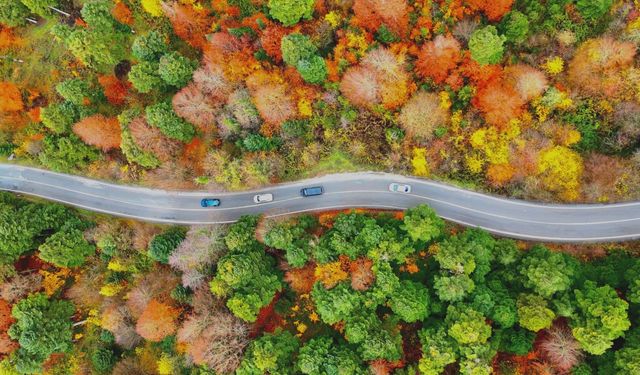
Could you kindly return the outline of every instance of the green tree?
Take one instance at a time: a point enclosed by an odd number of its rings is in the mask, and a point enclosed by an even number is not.
[[[533,349],[533,344],[536,335],[531,331],[520,329],[507,329],[500,332],[500,351],[518,355],[525,355]]]
[[[64,98],[66,101],[71,103],[77,106],[82,106],[86,104],[86,101],[90,99],[93,95],[90,87],[88,82],[82,79],[75,78],[69,79],[59,83],[56,86],[56,90],[60,96]]]
[[[434,277],[434,288],[438,297],[441,301],[452,302],[456,302],[461,301],[475,289],[475,283],[467,274],[455,274],[451,275],[447,273],[442,273]]]
[[[541,245],[537,245],[523,256],[519,267],[522,276],[524,286],[530,288],[543,297],[551,297],[554,293],[566,290],[571,286],[576,269],[576,262],[570,262],[568,257],[561,253],[553,252]]]
[[[613,4],[613,0],[577,0],[575,4],[580,14],[587,20],[591,21],[595,21],[599,20],[608,13],[611,8]]]
[[[413,241],[420,241],[427,242],[439,237],[444,229],[445,224],[443,220],[437,216],[437,214],[433,209],[426,205],[420,205],[413,208],[406,210],[403,219],[403,228],[408,234]]]
[[[197,62],[183,56],[177,52],[170,52],[160,58],[158,69],[158,74],[168,85],[180,88],[184,87],[191,80],[193,73],[197,66]]]
[[[38,155],[40,162],[46,167],[55,171],[62,172],[67,172],[84,167],[90,163],[98,159],[100,154],[97,150],[85,144],[76,135],[72,134],[68,136],[64,136],[46,135],[42,143],[43,147],[42,152]]]
[[[298,338],[287,331],[276,331],[274,334],[266,333],[256,340],[252,341],[245,353],[239,368],[235,371],[237,375],[283,374],[281,375],[294,374],[294,358],[299,348],[300,344]]]
[[[406,280],[400,281],[400,287],[391,296],[389,303],[393,312],[406,322],[411,323],[425,319],[429,314],[429,293],[426,287],[419,283]]]
[[[280,138],[276,137],[266,137],[260,134],[249,134],[241,141],[240,145],[246,150],[250,152],[267,151],[273,151],[277,149],[282,143]]]
[[[533,294],[522,294],[518,297],[517,304],[517,308],[520,326],[534,332],[550,327],[555,317],[555,315],[553,311],[547,307],[547,301],[541,296]]]
[[[176,115],[170,102],[164,101],[147,107],[145,111],[147,122],[151,125],[158,128],[163,134],[170,138],[185,142],[189,142],[195,134],[195,130],[192,125],[188,123],[180,117]]]
[[[338,256],[343,254],[348,256],[353,260],[366,254],[370,250],[375,248],[384,238],[384,231],[372,217],[365,215],[354,213],[342,214],[337,216],[332,229],[325,234],[320,240],[320,243],[312,249],[313,258],[320,263],[327,263],[335,260]]]
[[[627,312],[628,303],[620,298],[614,289],[607,285],[599,287],[591,281],[586,281],[582,288],[574,291],[577,305],[577,314],[571,322],[572,333],[586,352],[596,355],[601,355],[613,345],[613,341],[619,337],[631,327]]]
[[[67,101],[60,103],[54,103],[42,108],[40,115],[42,123],[48,128],[55,133],[58,134],[66,133],[70,131],[73,124],[78,120],[79,116],[78,110],[73,103],[69,101]]]
[[[448,327],[447,332],[459,345],[478,344],[482,344],[486,342],[491,335],[491,327],[486,322],[486,318],[480,313],[466,305],[450,305],[447,309],[445,321]]]
[[[166,39],[160,32],[153,30],[145,35],[137,36],[132,45],[132,54],[138,59],[142,61],[159,61],[160,57],[168,52],[168,48]]]
[[[369,373],[366,369],[362,367],[362,361],[357,354],[344,345],[336,344],[331,337],[319,336],[310,340],[300,349],[297,361],[297,366],[302,374],[313,375],[363,375]]]
[[[316,282],[313,288],[311,295],[319,315],[322,321],[328,324],[334,324],[340,321],[348,319],[353,313],[362,307],[361,302],[361,298],[357,292],[351,289],[351,287],[345,282],[338,283],[334,288],[327,290],[320,282]]]
[[[523,43],[527,39],[529,32],[529,20],[524,14],[516,10],[513,10],[503,17],[500,26],[500,30],[506,38],[506,41],[516,44]]]
[[[148,61],[144,61],[133,66],[132,67],[129,73],[128,78],[134,88],[141,93],[148,93],[154,90],[162,89],[164,82],[158,72],[159,64],[156,62]]]
[[[111,350],[107,348],[98,348],[92,352],[90,357],[91,363],[93,367],[97,372],[102,373],[110,373],[112,369],[116,362],[116,358],[115,353]]]
[[[67,301],[49,299],[42,293],[31,294],[31,295],[15,304],[12,309],[12,316],[16,321],[10,328],[8,332],[9,336],[20,343],[20,348],[12,354],[10,361],[20,373],[41,373],[41,364],[52,354],[58,352],[68,352],[72,347],[72,325],[71,318],[75,311],[74,305]]]
[[[319,84],[325,81],[327,77],[328,72],[325,60],[321,56],[315,55],[307,59],[301,60],[296,64],[296,68],[304,80],[309,83],[314,84]]]
[[[498,34],[495,26],[490,25],[475,30],[472,34],[469,41],[469,48],[473,59],[481,65],[496,64],[502,60],[504,49],[503,44],[507,37]]]
[[[425,328],[421,329],[418,334],[422,348],[423,355],[419,361],[419,369],[421,374],[426,375],[437,375],[442,374],[446,366],[456,361],[458,355],[457,350],[458,345],[456,341],[451,338],[447,333],[446,328],[439,323],[435,322],[429,322],[432,324],[425,324]]]
[[[261,244],[255,239],[255,233],[259,220],[259,216],[244,215],[235,224],[230,227],[224,239],[226,245],[230,252],[241,252],[262,249]]]
[[[58,7],[58,0],[18,0],[21,2],[33,13],[46,18],[51,17],[53,13],[50,7]]]
[[[43,244],[39,248],[40,254],[40,258],[59,267],[77,267],[85,263],[86,257],[93,255],[95,252],[95,247],[84,238],[83,232],[77,229],[66,229],[58,232],[47,238]]]
[[[514,241],[510,239],[500,239],[495,242],[493,252],[495,255],[495,261],[502,265],[508,266],[516,262],[521,257],[521,252]]]
[[[314,4],[314,0],[269,0],[268,3],[269,11],[269,15],[282,23],[286,26],[292,26],[297,23],[302,19],[308,20],[312,18]]]
[[[185,230],[179,227],[175,227],[157,235],[150,241],[149,246],[148,253],[151,258],[163,264],[168,264],[168,261],[171,254],[180,244],[185,238],[186,234]]]
[[[623,348],[615,352],[615,369],[617,370],[616,374],[625,375],[632,375],[640,373],[640,347],[623,347]]]
[[[29,16],[30,10],[19,1],[13,0],[0,0],[0,23],[5,25],[9,27],[15,27],[24,25],[26,22],[25,18]]]
[[[264,241],[267,246],[285,251],[285,258],[290,266],[296,268],[303,267],[309,259],[310,251],[310,243],[312,239],[303,226],[298,224],[282,223],[271,228],[265,236]]]

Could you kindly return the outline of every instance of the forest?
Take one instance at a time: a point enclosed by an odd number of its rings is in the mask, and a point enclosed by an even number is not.
[[[442,180],[480,191],[542,201],[614,202],[640,198],[640,73],[636,51],[640,42],[640,4],[628,0],[99,0],[0,0],[0,157],[14,155],[18,163],[109,180],[173,189],[237,190],[326,173],[359,170],[379,170]]]
[[[422,375],[437,374],[638,374],[640,370],[640,250],[638,242],[612,245],[562,245],[528,243],[494,237],[479,229],[465,229],[442,221],[429,206],[421,205],[402,212],[343,211],[274,219],[248,215],[232,225],[181,227],[167,227],[82,213],[60,205],[23,200],[5,192],[0,196],[0,374],[235,375],[290,374],[327,375],[373,374]]]

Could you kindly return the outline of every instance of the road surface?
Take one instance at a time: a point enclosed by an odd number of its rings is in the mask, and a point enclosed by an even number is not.
[[[550,205],[503,198],[468,191],[436,182],[383,173],[368,172],[335,174],[307,180],[273,186],[259,190],[233,193],[212,193],[197,191],[167,191],[107,183],[84,178],[14,165],[0,164],[0,189],[36,196],[97,212],[153,222],[180,224],[208,224],[233,222],[245,214],[262,214],[272,217],[305,212],[349,208],[405,209],[424,203],[430,205],[445,219],[467,226],[483,228],[495,234],[527,240],[557,242],[602,242],[640,239],[640,202],[603,205]],[[325,194],[314,197],[301,197],[300,188],[323,185]],[[391,182],[410,184],[412,188],[411,194],[393,193],[387,189]],[[274,201],[258,205],[253,202],[253,196],[261,191],[274,194]],[[217,208],[200,208],[200,200],[206,197],[220,198],[221,206]]]

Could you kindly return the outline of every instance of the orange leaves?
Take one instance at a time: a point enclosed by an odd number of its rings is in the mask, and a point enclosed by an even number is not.
[[[130,82],[126,81],[120,81],[117,77],[113,75],[107,76],[100,76],[98,79],[99,84],[102,86],[105,95],[110,104],[117,105],[123,105],[125,102],[131,86]]]
[[[488,20],[493,21],[498,21],[510,10],[514,0],[466,0],[472,9],[482,11],[486,15]]]
[[[189,122],[197,126],[201,129],[205,130],[215,125],[215,119],[219,106],[209,97],[204,94],[195,83],[191,83],[176,94],[173,98],[172,103],[175,113]]]
[[[281,42],[282,37],[287,36],[287,30],[283,27],[279,25],[270,25],[262,32],[260,38],[260,42],[267,55],[274,59],[277,63],[282,61]]]
[[[133,25],[134,20],[133,18],[133,14],[130,8],[122,1],[116,1],[116,3],[112,10],[112,14],[115,19],[119,22],[123,24],[129,25]]]
[[[206,44],[206,36],[213,21],[204,11],[195,10],[192,6],[180,4],[176,1],[162,3],[162,8],[165,14],[172,24],[175,34],[192,46],[201,50]]]
[[[488,180],[491,185],[497,187],[501,187],[508,183],[514,177],[515,173],[515,168],[508,164],[492,164],[487,168],[486,175]]]
[[[379,84],[370,70],[363,67],[355,67],[347,70],[340,84],[340,90],[349,100],[353,105],[365,107],[380,103]]]
[[[296,115],[296,105],[292,98],[287,92],[287,87],[283,84],[268,84],[257,88],[253,92],[254,103],[261,117],[266,121],[273,124],[279,125],[283,122],[292,118]]]
[[[636,52],[636,48],[631,42],[620,42],[608,37],[588,40],[578,47],[569,65],[568,76],[569,81],[586,93],[591,95],[611,97],[618,97],[623,93],[624,81],[623,71],[632,66]]]
[[[355,0],[353,7],[355,15],[354,23],[372,32],[376,32],[383,24],[397,35],[403,37],[407,34],[409,25],[409,16],[408,18],[409,9],[406,0]]]
[[[504,129],[508,124],[510,120],[518,118],[523,112],[523,106],[525,103],[514,88],[502,80],[494,80],[485,87],[479,89],[472,102],[474,106],[483,112],[485,120],[488,124]]]
[[[10,82],[0,82],[0,112],[17,112],[22,111],[24,107],[20,90],[16,85]]]
[[[5,331],[10,327],[14,320],[13,319],[11,315],[11,307],[9,303],[3,299],[0,299],[0,331]]]
[[[102,115],[96,115],[85,118],[73,126],[73,132],[81,138],[86,143],[99,148],[106,152],[107,151],[120,147],[121,137],[121,132],[119,123],[117,118],[108,118]]]
[[[176,325],[176,319],[178,314],[178,310],[168,305],[153,299],[152,299],[147,306],[138,320],[136,327],[136,332],[141,336],[147,340],[155,342],[161,341],[164,338],[175,333],[177,328]]]
[[[431,41],[425,43],[420,52],[415,67],[417,72],[424,78],[431,78],[435,83],[440,84],[446,79],[450,71],[454,69],[460,60],[460,45],[456,39],[451,36],[438,35]]]

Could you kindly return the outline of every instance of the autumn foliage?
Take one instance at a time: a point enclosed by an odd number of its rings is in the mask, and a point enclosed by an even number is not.
[[[438,35],[432,40],[425,43],[420,51],[415,67],[418,74],[425,78],[430,78],[436,83],[440,84],[445,81],[452,69],[454,69],[461,58],[460,53],[461,47],[458,41],[451,36]]]
[[[24,107],[22,97],[18,86],[10,82],[0,82],[0,112],[17,112],[23,110]]]
[[[73,132],[81,138],[86,143],[99,148],[106,152],[112,149],[119,148],[121,140],[120,125],[117,118],[108,118],[102,115],[95,115],[86,118],[77,123],[73,127]]]
[[[356,17],[355,22],[371,32],[377,32],[383,24],[399,36],[404,36],[408,32],[409,20],[408,14],[409,10],[406,0],[355,0],[353,7],[354,12]]]
[[[488,20],[493,21],[499,21],[505,14],[509,12],[513,3],[513,0],[465,0],[470,5],[471,9],[476,10],[482,11],[486,15]]]
[[[164,303],[160,302],[155,299],[152,299],[147,306],[138,320],[136,326],[136,332],[142,337],[150,341],[157,342],[170,335],[174,334],[177,328],[176,325],[176,319],[178,314],[178,310]]]
[[[169,1],[161,3],[162,9],[164,13],[170,21],[173,26],[173,31],[182,39],[192,46],[199,49],[203,48],[206,43],[205,35],[207,35],[209,28],[212,23],[212,19],[203,11],[194,9],[194,7],[187,5],[183,5],[176,1]]]
[[[102,86],[105,96],[109,102],[114,105],[121,105],[125,104],[131,86],[130,82],[126,81],[119,80],[116,76],[112,75],[106,76],[100,76],[98,79],[99,84]]]

